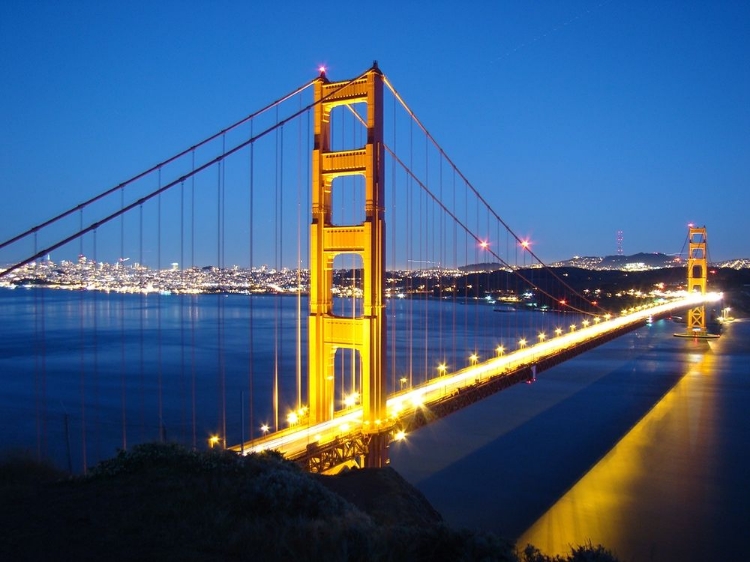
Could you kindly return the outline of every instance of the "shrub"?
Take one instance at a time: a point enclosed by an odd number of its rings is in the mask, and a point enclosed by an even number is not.
[[[571,548],[571,553],[564,557],[558,555],[553,557],[543,554],[535,547],[529,544],[525,547],[520,558],[521,562],[619,562],[619,559],[609,550],[600,545],[593,546],[590,541],[585,544],[577,546]]]

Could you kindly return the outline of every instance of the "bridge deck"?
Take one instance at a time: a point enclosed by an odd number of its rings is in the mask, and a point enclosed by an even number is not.
[[[356,452],[368,443],[365,435],[390,432],[392,438],[402,437],[404,433],[470,404],[511,385],[532,378],[537,373],[636,328],[651,318],[665,317],[675,311],[718,300],[722,295],[712,293],[704,296],[691,295],[668,302],[642,307],[628,314],[593,324],[433,379],[417,387],[396,393],[387,400],[389,418],[373,431],[362,423],[362,409],[358,407],[338,412],[332,420],[313,425],[302,425],[285,429],[230,448],[243,453],[276,450],[290,458],[302,459],[326,449],[339,451],[334,456],[340,456],[342,447]]]

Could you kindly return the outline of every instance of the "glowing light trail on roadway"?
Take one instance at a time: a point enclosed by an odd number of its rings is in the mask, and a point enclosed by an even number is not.
[[[685,294],[677,299],[652,305],[643,305],[617,317],[597,319],[592,323],[570,326],[570,331],[564,331],[557,335],[542,335],[536,344],[527,346],[523,345],[517,350],[433,379],[417,387],[396,393],[386,401],[390,418],[383,421],[383,427],[397,427],[399,418],[407,416],[419,407],[428,407],[432,403],[467,386],[535,364],[539,361],[613,331],[644,322],[653,316],[659,316],[683,309],[718,301],[722,297],[721,293]],[[353,407],[336,413],[334,419],[311,426],[300,424],[262,437],[241,445],[230,447],[234,451],[247,453],[268,450],[277,450],[288,456],[293,456],[304,451],[308,445],[315,443],[325,444],[333,440],[362,430],[362,407]]]

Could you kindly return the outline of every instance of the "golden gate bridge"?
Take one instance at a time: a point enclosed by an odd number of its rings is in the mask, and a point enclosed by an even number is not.
[[[7,394],[20,405],[7,414],[34,425],[32,433],[39,457],[66,441],[68,464],[76,456],[82,468],[114,451],[144,440],[178,440],[191,447],[222,446],[244,453],[273,448],[319,472],[387,462],[387,443],[411,430],[517,382],[532,380],[542,370],[672,310],[689,309],[686,336],[708,337],[704,304],[719,297],[706,291],[706,229],[690,228],[687,291],[657,294],[623,310],[605,310],[596,294],[579,292],[538,258],[531,242],[512,230],[450,158],[376,65],[354,79],[331,83],[325,73],[221,131],[121,183],[0,244],[0,284],[32,290],[22,298],[26,329],[8,327],[2,364]]]

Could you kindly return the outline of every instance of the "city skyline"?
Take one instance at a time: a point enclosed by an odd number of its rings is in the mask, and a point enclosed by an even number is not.
[[[5,130],[0,175],[6,202],[0,211],[1,239],[6,239],[130,177],[215,132],[315,76],[324,64],[332,80],[349,79],[376,61],[439,143],[492,207],[520,235],[531,240],[534,252],[547,263],[580,255],[613,255],[618,251],[617,231],[623,231],[623,253],[681,251],[689,222],[707,226],[711,261],[748,257],[747,179],[750,175],[750,72],[746,63],[750,45],[744,30],[750,19],[750,8],[726,2],[711,5],[671,3],[570,2],[529,5],[479,5],[459,10],[446,3],[406,6],[389,3],[372,17],[348,3],[328,7],[324,24],[315,24],[312,6],[294,1],[283,6],[231,4],[217,8],[194,4],[104,6],[93,3],[6,5],[0,8],[4,80],[0,95]],[[366,20],[368,34],[357,32]]]

